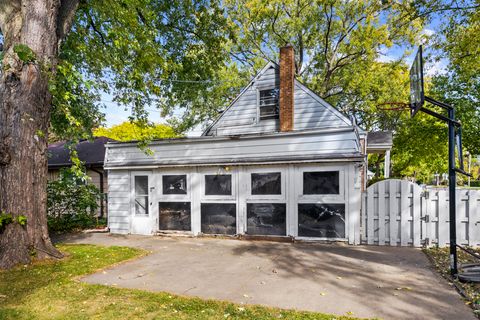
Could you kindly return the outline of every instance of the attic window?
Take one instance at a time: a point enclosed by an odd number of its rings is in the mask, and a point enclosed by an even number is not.
[[[271,119],[279,119],[279,88],[273,88],[271,89],[263,90],[259,91],[259,100],[260,120]]]

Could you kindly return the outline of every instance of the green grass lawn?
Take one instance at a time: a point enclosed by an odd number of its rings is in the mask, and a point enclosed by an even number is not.
[[[166,319],[330,319],[354,319],[346,316],[336,316],[317,313],[300,312],[254,306],[246,306],[220,301],[183,297],[165,293],[158,293],[82,283],[77,280],[79,276],[88,274],[126,260],[146,254],[143,250],[121,247],[105,247],[89,245],[62,245],[58,247],[69,256],[61,261],[36,263],[29,266],[24,266],[8,271],[0,271],[0,319]]]

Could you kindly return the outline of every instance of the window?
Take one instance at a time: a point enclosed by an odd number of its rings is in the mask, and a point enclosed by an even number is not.
[[[263,90],[259,91],[259,102],[260,120],[269,119],[279,119],[279,88],[272,88],[274,89]]]
[[[159,202],[159,230],[167,230],[190,231],[191,229],[191,207],[190,202]]]
[[[281,194],[281,172],[273,172],[271,173],[251,173],[251,195],[276,195]]]
[[[187,176],[185,175],[165,175],[162,177],[163,187],[163,194],[187,194]]]
[[[135,192],[135,215],[149,215],[149,207],[148,184],[148,176],[134,176]]]
[[[247,233],[253,235],[273,235],[286,236],[286,204],[282,203],[247,203]]]
[[[223,234],[232,235],[236,234],[236,205],[233,203],[201,203],[201,229],[202,233],[207,234]]]
[[[340,238],[345,238],[345,204],[322,204],[318,203],[312,204],[302,203],[298,205],[298,235],[304,237]]]
[[[321,171],[317,172],[303,172],[303,195],[322,194],[339,194],[340,189],[339,182],[339,171]]]
[[[232,175],[205,175],[205,195],[232,195]]]

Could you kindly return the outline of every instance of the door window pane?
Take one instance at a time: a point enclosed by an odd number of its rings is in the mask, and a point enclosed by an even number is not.
[[[148,215],[149,213],[148,207],[149,209],[148,202],[148,196],[138,196],[136,197],[135,198],[135,214],[138,215]]]
[[[307,237],[338,238],[345,238],[345,204],[298,204],[298,236]]]
[[[136,176],[134,177],[135,185],[135,195],[148,195],[148,176]]]
[[[281,172],[273,172],[271,173],[251,173],[251,189],[252,195],[272,195],[281,194]]]
[[[339,171],[322,171],[318,172],[303,172],[303,194],[307,195],[312,194],[339,194],[340,189],[339,182]]]
[[[231,175],[205,175],[205,195],[232,195],[232,179]]]
[[[134,176],[135,200],[135,215],[149,215],[149,208],[148,185],[148,176]]]
[[[159,202],[159,230],[167,230],[190,231],[191,229],[191,209],[190,202]]]
[[[286,236],[286,204],[278,203],[247,203],[247,233],[253,235],[273,235]]]
[[[232,235],[236,234],[236,205],[233,203],[201,203],[201,229],[202,233],[209,234],[225,234]]]
[[[163,175],[162,179],[163,185],[163,194],[187,194],[187,176],[185,175]]]

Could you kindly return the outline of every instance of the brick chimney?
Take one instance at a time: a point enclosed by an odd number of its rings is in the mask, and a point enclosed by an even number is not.
[[[295,67],[294,50],[292,46],[289,45],[284,47],[280,48],[280,82],[279,105],[280,127],[280,132],[286,132],[294,130],[294,87]]]

